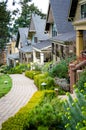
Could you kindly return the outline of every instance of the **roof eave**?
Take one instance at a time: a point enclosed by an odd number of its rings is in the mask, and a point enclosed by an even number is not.
[[[73,21],[74,17],[75,17],[76,10],[78,2],[78,0],[71,0],[71,3],[69,13],[68,21]]]

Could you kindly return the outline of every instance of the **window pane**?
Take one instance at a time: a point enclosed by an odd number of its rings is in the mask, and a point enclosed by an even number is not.
[[[86,4],[82,4],[84,5],[81,5],[81,18],[86,18]]]

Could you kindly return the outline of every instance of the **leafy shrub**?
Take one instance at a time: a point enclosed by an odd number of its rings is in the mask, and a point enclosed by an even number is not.
[[[63,78],[67,78],[68,72],[68,67],[66,63],[61,62],[59,63],[52,68],[49,72],[50,76],[55,77]]]
[[[69,63],[75,59],[75,57],[71,57],[69,58],[68,58],[64,60],[63,59],[57,64],[52,67],[49,71],[49,75],[52,77],[66,78],[68,79],[68,69]]]
[[[7,74],[7,73],[10,74],[20,74],[26,70],[30,70],[30,64],[19,64],[14,67],[10,66],[2,66],[1,68],[1,72]]]
[[[41,79],[45,79],[48,75],[48,73],[41,73],[43,74],[36,75],[34,78],[34,82],[37,87],[39,86],[39,80]]]
[[[6,73],[11,74],[22,74],[22,70],[18,68],[14,67],[15,68],[12,68]]]
[[[86,92],[86,84],[85,86],[86,80],[86,70],[85,70],[81,73],[80,78],[77,83],[76,86],[78,86],[78,89],[81,90],[85,90]]]
[[[86,127],[84,127],[79,130],[86,130]]]
[[[43,64],[42,71],[43,72],[48,72],[51,67],[52,67],[53,63],[51,62],[46,63],[44,66]]]
[[[43,126],[39,126],[37,130],[48,130],[48,127]]]
[[[43,102],[45,95],[46,94],[48,93],[49,95],[49,91],[37,91],[32,97],[28,103],[17,112],[14,116],[9,118],[7,121],[2,124],[2,129],[0,130],[25,130],[27,125],[28,126],[29,126],[29,122],[31,111],[42,102]],[[51,90],[50,93],[52,94]]]
[[[61,118],[60,111],[62,111],[62,109],[60,109],[62,106],[62,104],[60,103],[58,98],[54,98],[53,100],[47,102],[47,100],[39,105],[34,109],[32,111],[30,115],[28,124],[29,124],[27,127],[28,130],[34,129],[35,130],[43,129],[44,130],[44,129],[47,130],[61,130],[62,127],[62,130],[64,126],[63,126]]]
[[[36,86],[37,86],[39,90],[48,89],[54,89],[55,83],[54,84],[54,79],[52,77],[48,76],[48,73],[43,73],[45,74],[40,74],[35,76],[34,78],[34,82]],[[43,83],[47,84],[44,86],[41,84]]]
[[[4,65],[0,67],[0,72],[6,74],[7,74],[7,73],[11,68],[11,66]]]
[[[42,67],[42,66],[37,63],[32,63],[31,66],[32,66],[32,70],[37,71],[41,71]]]
[[[41,73],[40,71],[30,70],[31,71],[26,71],[25,73],[25,77],[26,76],[29,78],[34,79],[34,76]]]
[[[66,130],[81,130],[81,128],[86,127],[86,99],[85,95],[84,95],[77,89],[75,90],[76,96],[76,97],[74,100],[70,94],[68,94],[68,102],[67,100],[63,102],[64,106],[64,111],[62,114],[63,118],[63,123],[64,121]],[[63,114],[65,111],[67,113]]]

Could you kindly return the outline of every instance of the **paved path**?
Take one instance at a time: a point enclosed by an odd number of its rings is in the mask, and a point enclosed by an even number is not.
[[[6,121],[9,117],[13,116],[20,108],[26,104],[33,94],[33,93],[37,91],[37,89],[33,83],[33,81],[26,77],[22,74],[23,75],[17,74],[13,75],[10,75],[13,81],[13,86],[10,92],[6,95],[0,99],[0,128],[2,123],[2,122]]]

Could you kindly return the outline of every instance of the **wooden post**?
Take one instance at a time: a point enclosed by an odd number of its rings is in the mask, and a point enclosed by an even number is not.
[[[80,54],[83,49],[83,31],[79,30],[81,31],[77,30],[79,31],[76,31],[76,56],[79,57],[80,57]]]
[[[75,72],[72,70],[75,68],[75,64],[72,63],[69,65],[70,69],[69,67],[70,71],[69,69],[70,81],[70,92],[73,93],[73,86],[75,83]]]

